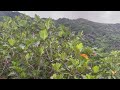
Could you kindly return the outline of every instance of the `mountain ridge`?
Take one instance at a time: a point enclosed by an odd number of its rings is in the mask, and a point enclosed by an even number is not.
[[[106,50],[120,49],[120,41],[119,43],[120,37],[119,38],[120,34],[120,24],[108,24],[98,23],[91,21],[90,21],[86,19],[80,18],[81,19],[72,20],[64,18],[60,19],[59,19],[55,21],[56,23],[65,25],[66,26],[70,28],[71,30],[77,32],[75,33],[83,31],[85,36],[84,35],[85,40],[89,42],[89,45],[95,47],[104,48],[104,47],[108,49]]]

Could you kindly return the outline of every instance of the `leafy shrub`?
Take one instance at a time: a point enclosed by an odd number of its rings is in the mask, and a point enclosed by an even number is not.
[[[30,79],[28,78],[37,79],[92,79],[105,78],[110,75],[105,72],[108,67],[113,69],[111,64],[114,64],[113,60],[116,57],[116,63],[118,62],[117,57],[115,55],[111,56],[105,58],[100,56],[102,55],[101,54],[96,52],[93,48],[88,47],[84,46],[82,42],[81,43],[82,32],[77,35],[75,35],[68,29],[70,28],[63,26],[65,25],[59,25],[57,28],[54,23],[50,18],[46,20],[42,19],[40,19],[36,14],[34,19],[29,18],[31,17],[21,15],[23,16],[12,18],[8,17],[4,17],[4,22],[0,22],[1,35],[0,36],[0,76],[2,76],[8,78],[16,79],[20,78],[21,79],[25,78]],[[111,53],[115,53],[117,52],[113,52]]]

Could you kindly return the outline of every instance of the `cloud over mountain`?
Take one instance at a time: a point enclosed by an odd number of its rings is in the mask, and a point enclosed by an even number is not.
[[[54,19],[63,18],[65,18],[63,17],[73,19],[82,18],[90,20],[97,22],[104,23],[120,23],[120,11],[19,11],[21,12],[31,16],[34,17],[35,13],[36,14],[40,15],[41,19],[43,17],[47,18],[45,17],[50,17]]]

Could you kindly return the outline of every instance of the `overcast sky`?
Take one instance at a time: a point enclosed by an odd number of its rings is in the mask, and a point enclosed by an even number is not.
[[[32,16],[30,17],[34,17],[35,14],[39,15],[41,18],[46,17],[50,17],[54,19],[63,18],[63,17],[71,19],[83,18],[93,21],[103,23],[120,23],[120,11],[21,11],[19,12]]]

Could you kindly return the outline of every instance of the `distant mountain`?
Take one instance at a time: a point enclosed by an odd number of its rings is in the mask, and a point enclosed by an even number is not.
[[[12,12],[14,11],[0,11],[0,20],[2,20],[2,17],[5,16],[13,17],[21,15],[23,13],[20,13],[16,11]]]
[[[113,50],[120,49],[120,24],[111,24],[99,23],[87,20],[87,19],[80,18],[78,19],[73,19],[73,20],[65,18],[61,18],[55,21],[56,23],[56,25],[61,24],[63,24],[71,29],[71,30],[76,32],[77,34],[77,32],[82,31],[84,32],[84,37],[86,44],[87,44],[94,47],[95,46],[101,48],[105,48],[107,50]]]
[[[22,13],[10,11],[0,11],[0,16],[8,16],[12,17],[20,15]]]

